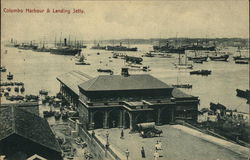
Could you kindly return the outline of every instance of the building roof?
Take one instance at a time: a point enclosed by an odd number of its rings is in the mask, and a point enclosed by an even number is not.
[[[174,88],[172,92],[172,96],[175,98],[189,98],[194,97],[194,96],[184,93],[184,92],[177,88]]]
[[[58,152],[61,152],[60,146],[56,140],[54,135],[47,121],[44,119],[36,115],[26,111],[18,107],[11,106],[1,110],[0,115],[0,141],[8,137],[13,134],[16,134],[20,136],[30,140],[36,143]]]
[[[86,81],[87,81],[92,78],[92,77],[79,71],[74,71],[74,70],[69,72],[58,76],[57,79],[58,80],[62,83],[64,84],[71,89],[74,93],[78,95],[79,94],[79,90],[78,85]]]
[[[131,75],[127,76],[117,75],[101,75],[95,78],[89,80],[79,85],[80,88],[86,91],[105,91],[124,90],[132,90],[151,89],[160,89],[173,88],[156,78],[150,75],[146,74],[139,74],[137,75]]]

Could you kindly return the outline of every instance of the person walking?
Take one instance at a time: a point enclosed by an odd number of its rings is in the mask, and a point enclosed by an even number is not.
[[[120,139],[124,139],[124,132],[122,128]]]
[[[157,150],[155,150],[154,155],[154,160],[158,160],[159,158],[159,154]]]
[[[142,159],[143,158],[147,157],[145,156],[145,152],[144,147],[142,147],[141,152]]]

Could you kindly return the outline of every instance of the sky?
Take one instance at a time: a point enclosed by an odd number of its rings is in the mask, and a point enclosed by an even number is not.
[[[203,38],[207,37],[210,38],[231,38],[233,37],[248,38],[249,34],[249,4],[248,0],[225,0],[218,1],[214,0],[206,1],[191,0],[183,1],[162,1],[158,0],[152,1],[73,1],[30,1],[12,1],[2,0],[1,11],[1,40],[8,40],[12,38],[19,40],[50,40],[59,39],[60,36],[75,39],[92,40],[133,38],[165,38],[176,37]],[[51,11],[54,9],[66,9],[71,11],[71,14],[63,13],[25,13],[26,8],[31,9],[42,9]],[[4,12],[4,9],[23,9],[24,13],[14,13]],[[73,9],[79,9],[85,12],[81,14],[72,14]]]

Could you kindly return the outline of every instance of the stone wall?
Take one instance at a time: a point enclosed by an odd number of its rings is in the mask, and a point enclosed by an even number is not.
[[[89,134],[89,132],[81,128],[79,131],[79,136],[87,143],[88,147],[95,158],[95,159],[102,160],[119,160],[122,159],[118,157],[110,148],[105,146],[105,145],[101,143],[99,139],[94,135]]]

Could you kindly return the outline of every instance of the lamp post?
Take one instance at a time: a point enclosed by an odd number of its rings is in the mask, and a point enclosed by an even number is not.
[[[125,152],[127,160],[128,160],[129,155],[130,151],[129,153],[128,148]]]
[[[107,148],[109,145],[109,139],[108,141],[109,136],[109,132],[107,130],[106,137],[106,142],[107,140],[106,144]]]

